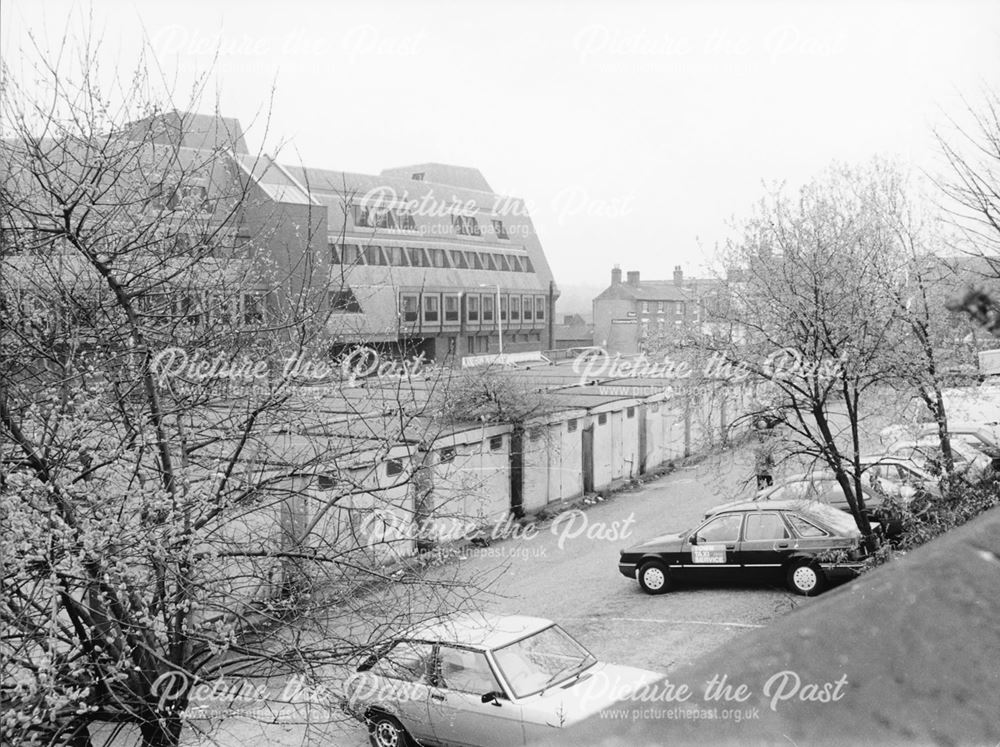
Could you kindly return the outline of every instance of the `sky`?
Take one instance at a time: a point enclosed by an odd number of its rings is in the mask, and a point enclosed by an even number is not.
[[[986,90],[1000,87],[1000,2],[686,2],[571,2],[402,2],[265,2],[96,0],[91,4],[53,0],[0,0],[0,54],[15,65],[30,34],[53,41],[90,23],[103,40],[101,63],[117,71],[132,70],[144,38],[177,92],[188,91],[197,76],[209,76],[208,111],[217,99],[222,113],[242,120],[251,147],[279,153],[279,161],[372,174],[389,167],[433,161],[478,167],[495,191],[525,199],[559,286],[606,286],[612,265],[641,272],[643,278],[668,278],[679,263],[689,275],[703,274],[714,250],[771,184],[784,182],[793,190],[835,161],[861,163],[875,156],[894,158],[907,168],[934,173],[942,166],[933,131],[960,123]]]

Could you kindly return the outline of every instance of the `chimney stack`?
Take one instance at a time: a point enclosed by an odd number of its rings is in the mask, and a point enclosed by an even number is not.
[[[682,284],[683,280],[683,273],[682,269],[680,265],[676,265],[674,268],[673,275],[674,283],[678,286]]]
[[[638,286],[640,282],[640,271],[627,271],[627,284],[634,286]]]
[[[611,275],[611,281],[612,285],[620,285],[622,280],[622,272],[619,266],[615,265],[612,270]]]

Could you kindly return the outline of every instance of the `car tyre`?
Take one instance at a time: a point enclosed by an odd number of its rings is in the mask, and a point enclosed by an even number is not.
[[[641,565],[638,573],[638,582],[643,591],[651,595],[662,594],[669,590],[670,586],[670,581],[668,572],[665,564],[658,560],[652,560],[646,562]]]
[[[405,729],[397,719],[387,714],[376,712],[367,717],[370,744],[374,747],[411,747],[415,744]]]
[[[825,577],[819,566],[811,560],[800,560],[791,564],[788,568],[786,578],[788,589],[795,593],[804,596],[814,596],[822,592],[825,584]]]

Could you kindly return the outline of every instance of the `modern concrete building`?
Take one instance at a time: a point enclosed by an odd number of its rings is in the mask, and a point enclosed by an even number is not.
[[[496,193],[476,168],[430,163],[387,169],[378,175],[364,175],[283,163],[248,150],[241,124],[235,119],[174,111],[134,122],[123,131],[121,143],[156,166],[130,174],[129,192],[139,196],[139,210],[173,210],[176,205],[200,204],[206,226],[217,220],[226,224],[250,251],[218,259],[233,266],[248,260],[259,264],[258,283],[241,287],[221,303],[216,289],[162,286],[163,306],[171,315],[190,314],[201,320],[220,314],[254,323],[308,286],[311,304],[330,304],[329,329],[337,347],[374,345],[390,355],[422,353],[429,360],[539,351],[553,347],[553,312],[558,289],[523,200]],[[224,200],[234,192],[242,195],[233,208],[239,215],[234,218]]]
[[[385,170],[377,176],[275,164],[259,177],[263,185],[281,185],[286,178],[325,210],[326,239],[333,264],[329,280],[338,338],[345,345],[361,342],[385,345],[407,353],[422,352],[428,359],[543,350],[552,347],[552,318],[558,290],[533,225],[522,200],[495,193],[480,172],[474,168],[428,163]]]
[[[703,307],[720,284],[717,280],[685,278],[681,266],[675,266],[672,280],[640,280],[640,271],[628,271],[623,282],[621,270],[616,265],[611,271],[611,285],[593,300],[594,331],[593,344],[604,348],[613,353],[632,354],[655,348],[662,348],[679,341],[703,325]]]

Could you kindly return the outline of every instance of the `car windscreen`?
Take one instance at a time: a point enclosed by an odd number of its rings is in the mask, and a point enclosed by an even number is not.
[[[539,692],[549,686],[557,684],[596,662],[596,658],[572,637],[557,626],[552,626],[516,642],[494,650],[493,656],[514,697],[520,698]]]

